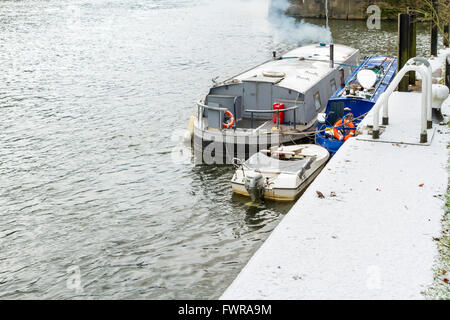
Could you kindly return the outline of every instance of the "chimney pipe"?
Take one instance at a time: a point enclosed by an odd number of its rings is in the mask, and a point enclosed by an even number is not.
[[[334,45],[332,42],[330,45],[330,68],[334,68]]]

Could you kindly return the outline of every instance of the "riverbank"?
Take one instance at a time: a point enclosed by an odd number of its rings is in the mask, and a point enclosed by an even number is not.
[[[450,186],[448,186],[445,199],[446,203],[444,208],[445,212],[442,221],[442,232],[441,236],[434,239],[436,241],[439,254],[436,259],[434,267],[434,279],[432,285],[423,293],[427,299],[437,299],[450,300],[450,287],[449,283],[450,279],[450,215],[449,217],[450,209]],[[450,128],[449,124],[450,116],[450,97],[443,103],[442,112],[445,115],[448,127]],[[439,57],[433,61],[434,66],[438,67],[444,63],[443,59],[446,54],[450,54],[450,49],[441,50]],[[442,78],[440,83],[444,84],[444,78]]]
[[[434,129],[428,133],[431,141],[429,146],[394,142],[388,143],[367,141],[360,138],[350,139],[338,152],[252,258],[221,298],[226,299],[415,299],[448,297],[449,290],[445,275],[448,269],[448,216],[444,196],[447,192],[448,126],[434,123]],[[390,124],[386,130],[391,138],[408,132],[408,137],[418,138],[419,112],[407,112],[406,108],[420,110],[420,93],[396,93],[391,97]],[[447,116],[450,99],[447,99],[443,111]],[[372,117],[370,112],[364,121]],[[438,58],[432,64],[437,66]]]

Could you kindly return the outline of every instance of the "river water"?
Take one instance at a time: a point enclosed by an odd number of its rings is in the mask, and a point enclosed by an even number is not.
[[[267,203],[259,207],[247,205],[248,200],[232,195],[229,182],[234,170],[226,166],[193,166],[189,151],[180,147],[179,138],[195,110],[193,102],[205,95],[214,76],[226,77],[269,59],[273,50],[284,52],[301,44],[267,20],[268,1],[210,0],[130,0],[56,1],[27,0],[0,2],[0,260],[0,299],[57,299],[74,298],[97,299],[217,299],[289,209],[289,204]],[[381,31],[368,31],[364,22],[329,21],[334,41],[361,48],[363,53],[396,54],[396,23],[383,22]],[[426,31],[424,27],[419,33],[420,53],[424,53],[428,45]],[[316,24],[324,25],[326,21],[312,20]]]

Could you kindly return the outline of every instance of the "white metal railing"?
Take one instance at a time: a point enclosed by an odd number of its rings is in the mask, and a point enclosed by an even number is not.
[[[424,143],[427,142],[427,129],[432,128],[432,107],[431,103],[432,97],[432,68],[428,61],[424,58],[417,57],[409,60],[405,65],[398,73],[385,92],[381,94],[374,107],[373,124],[373,128],[372,139],[379,139],[380,130],[379,129],[379,112],[382,105],[383,107],[383,117],[382,121],[383,125],[388,125],[389,121],[388,112],[388,105],[390,97],[406,74],[408,72],[413,71],[419,73],[422,79],[422,92],[421,115],[421,124],[420,143]],[[421,66],[417,64],[421,62]]]
[[[276,113],[276,117],[277,121],[276,123],[278,129],[280,126],[280,122],[279,113],[285,113],[289,111],[293,111],[294,123],[293,127],[296,129],[296,110],[301,106],[297,106],[297,105],[292,107],[284,109],[268,110],[244,110],[244,112],[252,114],[251,115],[251,129],[253,129],[254,125],[254,113],[258,113],[263,114],[272,113],[272,114]]]
[[[196,104],[197,104],[198,112],[198,118],[197,116],[199,126],[202,131],[203,129],[203,113],[205,109],[210,110],[220,111],[224,112],[229,109],[225,108],[209,106],[205,104],[200,101],[197,101]],[[221,129],[222,128],[220,122],[218,127]]]
[[[294,121],[294,130],[296,127],[296,111],[300,106],[296,105],[289,108],[284,109],[270,110],[244,110],[245,113],[251,113],[251,130],[254,126],[254,113],[276,113],[277,117],[277,127],[279,128],[280,123],[279,122],[279,113],[285,113],[289,111],[293,111]],[[196,102],[198,115],[197,117],[199,126],[203,131],[203,114],[204,110],[211,110],[224,112],[228,110],[227,108],[210,106],[203,104],[201,100]],[[219,122],[219,129],[222,130],[221,124]],[[234,100],[234,109],[235,109],[236,97]],[[236,127],[238,119],[235,119]],[[236,116],[236,109],[234,111]]]
[[[433,73],[431,65],[428,61],[427,59],[420,57],[416,57],[411,59],[406,63],[410,63],[410,64],[419,62],[420,63],[427,67],[428,71],[428,79],[427,83],[428,87],[426,88],[427,100],[427,129],[431,129],[432,127],[432,73]]]

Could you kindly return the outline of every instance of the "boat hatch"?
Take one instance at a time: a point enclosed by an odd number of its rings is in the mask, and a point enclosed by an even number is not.
[[[276,84],[283,80],[285,78],[283,77],[270,77],[262,75],[259,75],[252,77],[242,80],[244,82],[264,82],[269,83]]]

